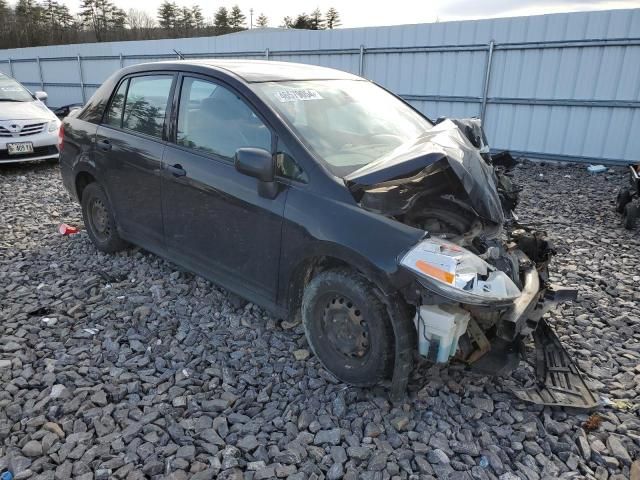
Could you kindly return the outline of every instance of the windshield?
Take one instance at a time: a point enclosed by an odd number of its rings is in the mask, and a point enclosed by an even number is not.
[[[4,101],[21,102],[31,102],[35,100],[26,89],[16,81],[0,73],[0,102]]]
[[[269,82],[254,84],[258,94],[286,120],[299,137],[336,176],[343,177],[362,167],[375,161],[404,145],[412,143],[433,124],[400,100],[371,82],[359,80],[307,81]]]

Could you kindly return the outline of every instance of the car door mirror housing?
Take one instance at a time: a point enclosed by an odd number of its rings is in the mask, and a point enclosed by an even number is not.
[[[34,96],[36,99],[44,102],[48,98],[48,94],[46,92],[42,91],[36,91],[35,93],[34,91]]]
[[[235,167],[237,171],[246,175],[256,178],[258,181],[258,193],[262,196],[268,198],[275,198],[278,192],[278,186],[275,180],[275,162],[271,153],[264,149],[247,147],[237,149],[235,155]]]

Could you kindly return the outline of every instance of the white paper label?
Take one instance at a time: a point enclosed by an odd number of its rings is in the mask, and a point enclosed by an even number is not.
[[[310,100],[318,100],[323,99],[318,92],[312,89],[289,89],[275,92],[275,97],[281,102],[307,101]]]

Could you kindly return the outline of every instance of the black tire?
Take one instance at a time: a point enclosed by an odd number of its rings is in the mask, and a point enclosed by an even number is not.
[[[313,278],[305,288],[302,303],[302,321],[309,345],[324,367],[342,381],[355,386],[372,386],[389,377],[392,371],[394,360],[394,335],[388,311],[375,292],[375,287],[355,272],[345,269],[321,272]]]
[[[632,230],[635,228],[638,218],[640,215],[640,204],[632,202],[626,205],[624,211],[623,215],[624,227],[627,229]]]
[[[616,199],[616,213],[624,213],[625,208],[627,204],[629,204],[632,200],[632,195],[628,188],[623,188],[619,190]]]
[[[103,189],[99,184],[94,182],[86,186],[82,193],[81,202],[83,218],[87,232],[93,244],[100,250],[107,253],[113,253],[127,248],[128,243],[121,238],[118,234],[115,221],[106,195]]]

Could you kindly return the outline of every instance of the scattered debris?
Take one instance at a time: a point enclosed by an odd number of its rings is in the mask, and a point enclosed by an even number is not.
[[[61,235],[66,235],[64,236],[76,234],[80,230],[76,227],[64,223],[59,225],[58,230]]]
[[[583,428],[588,432],[597,430],[601,425],[603,420],[601,416],[597,413],[592,413],[588,418],[583,424]]]
[[[589,165],[587,168],[588,172],[593,173],[603,173],[608,171],[607,167],[603,165]]]

